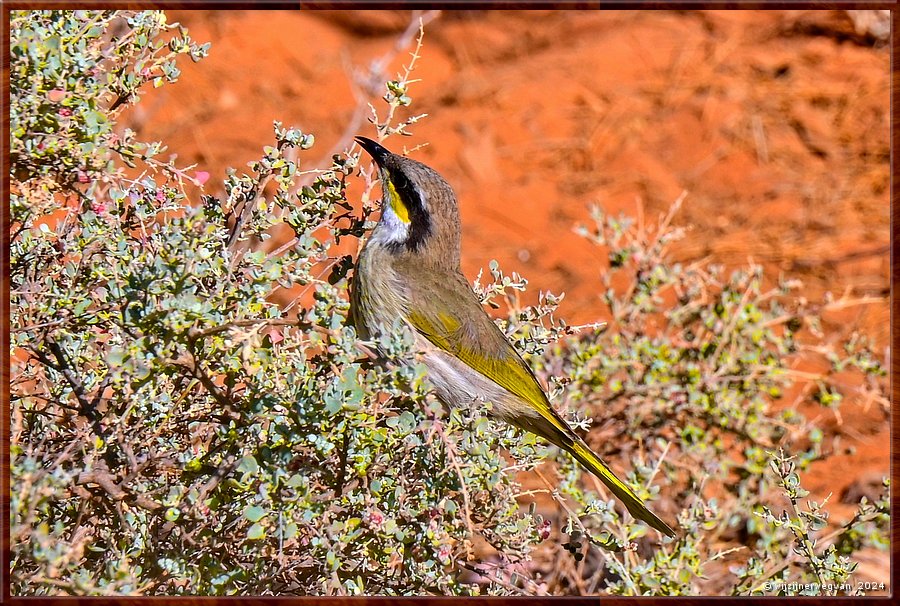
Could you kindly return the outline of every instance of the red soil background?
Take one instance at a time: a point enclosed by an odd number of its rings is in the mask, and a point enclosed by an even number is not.
[[[526,11],[446,11],[427,25],[422,55],[413,75],[411,114],[429,113],[408,138],[392,137],[385,144],[395,152],[428,143],[412,155],[440,171],[454,187],[460,201],[463,224],[463,270],[471,280],[492,259],[530,279],[533,298],[539,289],[567,293],[559,313],[571,323],[595,321],[607,312],[599,297],[598,275],[608,266],[602,250],[572,232],[576,223],[590,224],[590,205],[635,216],[638,197],[649,219],[665,211],[684,189],[689,195],[674,223],[691,227],[674,256],[687,261],[706,257],[730,269],[761,262],[772,279],[782,274],[803,280],[807,299],[817,302],[826,291],[881,298],[880,302],[827,315],[826,338],[836,340],[856,327],[870,335],[886,358],[889,341],[889,54],[887,46],[857,33],[845,11]],[[393,51],[411,21],[410,11],[184,11],[168,15],[186,26],[195,40],[213,42],[208,60],[184,65],[180,82],[150,94],[122,118],[146,140],[164,140],[181,165],[194,163],[212,175],[206,190],[214,195],[227,166],[242,168],[272,142],[273,119],[315,134],[317,145],[305,156],[321,167],[356,134],[375,136],[372,125],[351,126],[361,92],[352,74],[391,54],[384,74],[391,79],[409,59],[410,46]],[[890,471],[888,411],[849,399],[838,416],[822,415],[819,422],[838,454],[811,468],[801,479],[817,500],[833,492],[828,508],[837,519],[847,520],[856,508],[839,497],[847,491],[875,494],[873,487]],[[887,553],[865,554],[857,578],[887,581]],[[357,204],[361,185],[356,178],[348,198]],[[383,117],[385,105],[375,96],[371,100]]]

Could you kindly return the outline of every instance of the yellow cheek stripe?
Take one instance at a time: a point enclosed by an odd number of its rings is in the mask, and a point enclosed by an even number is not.
[[[388,179],[387,186],[390,206],[399,219],[404,223],[409,224],[410,222],[408,210],[406,206],[401,199],[393,183]]]

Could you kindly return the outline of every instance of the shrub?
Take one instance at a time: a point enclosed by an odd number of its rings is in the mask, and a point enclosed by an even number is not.
[[[655,231],[596,213],[597,228],[582,232],[609,250],[612,269],[604,278],[611,326],[570,327],[553,315],[561,298],[545,292],[534,307],[520,303],[526,280],[490,264],[491,281],[474,287],[485,304],[506,310],[500,322],[539,373],[551,380],[553,400],[585,430],[589,413],[605,419],[591,437],[601,454],[634,470],[628,479],[657,510],[678,518],[683,536],[654,549],[641,526],[623,519],[574,463],[533,437],[464,410],[445,411],[433,400],[403,330],[381,343],[360,343],[346,323],[349,258],[333,253],[341,237],[359,238],[372,225],[368,203],[359,216],[345,197],[345,181],[362,171],[355,154],[338,154],[326,170],[306,166],[313,135],[274,123],[274,141],[244,175],[231,170],[222,184],[223,196],[190,200],[188,184],[202,185],[209,175],[156,159],[165,148],[117,127],[118,112],[144,90],[177,79],[179,54],[198,60],[207,52],[161,12],[21,11],[11,13],[11,592],[18,595],[175,594],[526,594],[604,591],[622,594],[700,593],[709,589],[703,575],[727,549],[742,547],[753,556],[730,576],[733,593],[759,593],[761,581],[847,580],[856,550],[885,541],[887,502],[865,503],[839,533],[814,541],[826,512],[814,503],[804,509],[796,470],[823,456],[821,432],[797,413],[772,404],[797,379],[788,362],[815,341],[817,310],[791,297],[792,282],[766,291],[758,267],[726,277],[713,266],[671,264],[665,249],[682,231],[670,227],[671,215]],[[563,512],[556,524],[518,506],[528,502],[512,471],[537,467],[547,456],[556,459],[560,480],[549,488]],[[863,388],[882,398],[881,368],[860,336],[830,358],[834,370],[855,367],[868,378]],[[394,125],[394,112],[408,105],[411,64],[386,86],[387,119],[374,118],[380,136],[401,133],[422,115]],[[817,378],[819,406],[839,406],[839,395],[826,374]],[[273,289],[302,289],[287,309],[268,301]],[[257,249],[277,229],[289,229],[290,239],[269,253]],[[775,515],[779,492],[789,497],[789,514]],[[775,448],[806,441],[789,459]],[[370,353],[377,347],[392,354],[387,363]],[[625,287],[613,288],[615,274],[626,275]]]

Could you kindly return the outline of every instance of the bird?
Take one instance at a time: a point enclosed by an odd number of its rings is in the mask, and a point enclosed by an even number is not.
[[[647,508],[640,498],[586,444],[552,406],[537,377],[482,306],[461,270],[461,225],[458,201],[451,187],[439,173],[419,161],[391,152],[374,140],[359,135],[354,139],[375,161],[382,187],[381,216],[359,253],[350,287],[350,319],[360,340],[373,340],[397,330],[398,321],[409,326],[433,391],[440,401],[451,407],[480,407],[489,415],[537,435],[569,453],[601,481],[622,502],[631,515],[665,535],[676,536],[672,528]]]

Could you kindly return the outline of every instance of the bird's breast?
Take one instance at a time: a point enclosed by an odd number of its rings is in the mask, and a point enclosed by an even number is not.
[[[358,259],[354,281],[354,316],[358,331],[373,338],[378,338],[393,327],[399,319],[406,319],[408,304],[408,290],[394,266],[392,254],[379,243],[370,240],[363,249]]]

